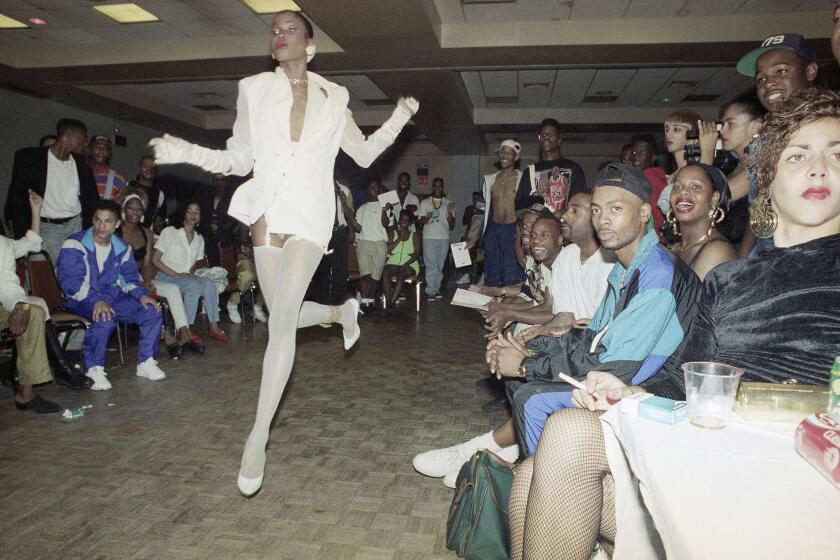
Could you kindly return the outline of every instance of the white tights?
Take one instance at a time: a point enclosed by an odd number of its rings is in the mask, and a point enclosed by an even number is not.
[[[269,323],[269,339],[263,362],[263,369],[256,418],[251,432],[246,442],[242,459],[240,473],[245,478],[253,479],[262,475],[266,461],[265,448],[268,441],[269,429],[291,372],[296,348],[296,329],[334,321],[341,322],[343,327],[351,326],[355,318],[348,305],[342,306],[340,315],[336,318],[331,307],[310,302],[302,302],[312,277],[324,254],[323,249],[313,242],[297,237],[287,238],[283,248],[268,244],[254,247],[255,264],[260,285],[270,312]]]

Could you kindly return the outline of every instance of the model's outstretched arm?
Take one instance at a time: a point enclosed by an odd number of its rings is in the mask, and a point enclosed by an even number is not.
[[[411,97],[398,99],[397,105],[390,118],[377,130],[366,138],[356,124],[349,110],[343,138],[340,147],[361,167],[367,167],[388,147],[393,143],[405,125],[419,109],[419,102]]]
[[[237,103],[237,115],[232,135],[227,142],[226,150],[215,150],[203,147],[165,133],[163,137],[154,138],[148,143],[154,150],[156,164],[170,164],[185,163],[195,165],[213,173],[233,174],[243,176],[247,175],[253,167],[254,161],[252,153],[250,122],[246,98],[240,81]]]

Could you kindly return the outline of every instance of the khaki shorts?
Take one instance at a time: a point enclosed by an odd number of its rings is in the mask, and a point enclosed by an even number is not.
[[[359,272],[362,277],[368,275],[375,280],[380,280],[386,259],[386,243],[383,241],[376,241],[358,240],[357,245],[357,257],[359,268]]]

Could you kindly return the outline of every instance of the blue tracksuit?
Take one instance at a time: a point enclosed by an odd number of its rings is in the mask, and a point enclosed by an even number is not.
[[[558,379],[556,372],[561,372],[581,380],[592,370],[611,372],[629,385],[639,385],[655,375],[682,341],[693,319],[701,283],[693,271],[677,257],[659,244],[656,232],[650,231],[645,235],[628,269],[617,262],[608,278],[609,287],[590,324],[583,330],[573,330],[559,338],[539,337],[527,345],[536,355],[524,360],[527,383],[509,381],[506,386],[518,435],[527,453],[533,454],[544,425],[550,415],[558,410],[572,406],[569,386]]]
[[[98,267],[92,227],[71,235],[63,244],[58,258],[57,271],[58,280],[67,299],[66,303],[68,310],[88,319],[92,318],[94,305],[100,301],[105,301],[113,308],[115,315],[110,321],[93,321],[86,334],[84,347],[85,367],[104,366],[108,341],[116,326],[116,321],[139,325],[140,337],[137,362],[141,363],[150,358],[156,358],[158,352],[162,322],[162,313],[152,306],[144,307],[138,300],[149,293],[139,284],[141,280],[129,246],[116,235],[112,235],[110,251],[101,271]]]

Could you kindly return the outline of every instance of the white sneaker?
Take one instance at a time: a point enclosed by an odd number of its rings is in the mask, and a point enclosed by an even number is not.
[[[108,380],[104,368],[101,366],[94,366],[85,371],[85,376],[93,380],[94,382],[89,389],[94,390],[109,390],[113,387]]]
[[[264,310],[261,305],[254,305],[253,310],[254,315],[257,321],[263,323],[267,323],[268,318]]]
[[[157,362],[152,358],[148,358],[147,360],[137,365],[136,375],[139,377],[143,377],[152,380],[160,380],[166,377],[165,373],[157,366]]]
[[[519,445],[513,445],[501,449],[496,455],[505,460],[511,463],[515,463],[519,456]],[[448,488],[455,489],[458,475],[462,467],[457,467],[459,468],[446,474],[443,479],[443,484]]]
[[[444,477],[453,471],[457,473],[463,464],[479,449],[486,447],[476,440],[484,436],[480,436],[466,442],[445,448],[427,451],[416,455],[413,460],[413,466],[416,471],[427,476],[439,478]]]
[[[229,304],[226,307],[230,322],[235,324],[239,324],[243,321],[239,313],[237,306]]]

